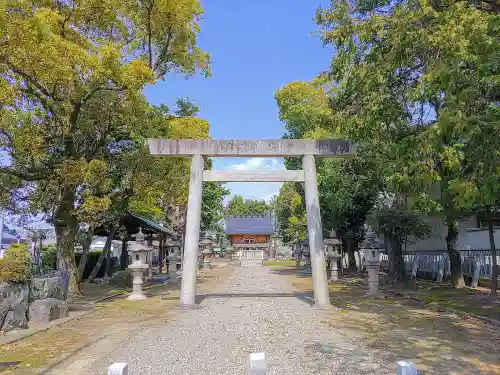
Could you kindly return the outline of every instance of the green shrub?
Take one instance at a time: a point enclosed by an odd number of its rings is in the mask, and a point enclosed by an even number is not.
[[[44,270],[46,273],[57,268],[57,251],[55,245],[51,245],[47,246],[44,246],[42,250],[42,254],[43,264]]]
[[[30,276],[31,259],[27,244],[13,244],[7,248],[2,259],[0,259],[0,282],[24,282],[28,280]]]
[[[131,270],[127,269],[125,270],[117,271],[112,277],[110,282],[112,286],[118,287],[121,288],[131,288],[132,286],[132,278],[133,278]]]

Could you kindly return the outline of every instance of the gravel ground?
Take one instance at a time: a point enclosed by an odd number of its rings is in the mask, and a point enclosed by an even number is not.
[[[319,374],[373,374],[382,375],[395,373],[395,363],[380,363],[373,354],[356,344],[356,335],[347,330],[333,331],[323,323],[324,311],[313,309],[304,299],[293,296],[293,288],[285,276],[275,274],[270,268],[248,268],[238,267],[221,287],[219,292],[206,295],[201,304],[201,309],[177,313],[163,326],[145,330],[128,343],[113,353],[107,364],[101,364],[100,371],[96,369],[95,374],[103,374],[109,362],[126,362],[130,364],[129,375],[156,375],[160,374],[179,375],[226,375],[249,374],[248,358],[251,352],[265,352],[268,365],[268,374],[300,375]]]

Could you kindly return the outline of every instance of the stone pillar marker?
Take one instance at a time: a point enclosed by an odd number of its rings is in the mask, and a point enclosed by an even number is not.
[[[313,275],[313,284],[315,304],[318,307],[327,307],[331,305],[330,303],[326,270],[326,264],[324,250],[319,202],[317,186],[316,169],[314,155],[304,155],[302,161],[305,178],[304,182],[308,232],[310,256]]]
[[[182,307],[194,307],[196,294],[196,281],[198,257],[198,245],[200,230],[200,225],[202,201],[202,189],[204,162],[202,155],[196,154],[192,156],[187,213],[184,253],[183,267],[181,285],[180,303]]]

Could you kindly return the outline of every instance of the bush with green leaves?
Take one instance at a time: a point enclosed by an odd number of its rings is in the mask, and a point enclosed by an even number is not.
[[[25,282],[30,278],[30,272],[31,260],[28,248],[26,244],[13,244],[7,248],[2,258],[0,258],[0,282],[16,282],[20,283]]]
[[[131,270],[127,269],[126,270],[116,271],[118,272],[114,273],[111,279],[111,285],[121,288],[131,288],[132,286],[132,278],[133,278]]]
[[[52,271],[50,270],[55,270],[57,266],[57,250],[55,245],[49,245],[43,247],[42,251],[43,263],[44,271],[47,272]]]

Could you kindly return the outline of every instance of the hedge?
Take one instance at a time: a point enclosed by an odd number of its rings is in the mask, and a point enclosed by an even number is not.
[[[43,248],[43,257],[44,267],[45,271],[56,269],[57,265],[57,259],[56,252],[55,248]],[[87,262],[83,274],[83,279],[87,279],[97,262],[102,252],[101,250],[97,252],[90,252],[87,257]],[[118,259],[114,256],[111,260],[111,265],[110,270],[112,274],[117,268],[116,264],[118,264]],[[96,277],[101,279],[104,275],[105,267],[105,261],[104,261]],[[77,267],[78,267],[81,257],[80,253],[75,253],[75,259]]]

